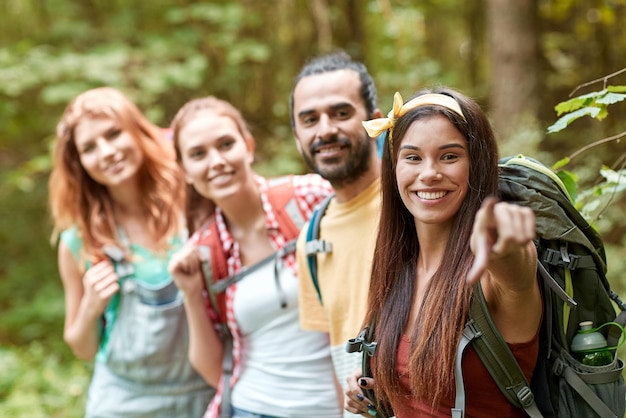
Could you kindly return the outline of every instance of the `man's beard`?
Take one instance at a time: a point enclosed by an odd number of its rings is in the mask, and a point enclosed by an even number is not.
[[[340,138],[336,136],[327,141],[316,140],[309,148],[309,153],[302,153],[303,158],[308,166],[315,172],[329,181],[334,188],[340,188],[356,181],[365,173],[369,170],[369,167],[372,149],[372,141],[367,135],[363,135],[353,144],[346,138]],[[325,158],[325,163],[318,166],[315,162],[314,156],[317,148],[321,146],[325,146],[334,144],[348,148],[348,156],[342,165],[340,159]]]

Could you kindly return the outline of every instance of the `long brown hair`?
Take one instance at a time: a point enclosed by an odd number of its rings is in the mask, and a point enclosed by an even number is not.
[[[417,107],[398,119],[393,130],[393,158],[391,158],[388,142],[386,138],[382,160],[382,210],[374,257],[365,325],[376,319],[375,338],[378,343],[374,371],[377,393],[383,403],[404,401],[406,396],[414,396],[423,399],[432,399],[433,406],[454,387],[454,363],[457,346],[465,323],[472,289],[464,281],[473,259],[469,244],[475,215],[485,197],[497,194],[497,147],[492,129],[484,112],[475,101],[451,89],[439,88],[419,92],[416,96],[427,93],[440,93],[453,97],[459,104],[466,119],[446,108],[432,105]],[[415,290],[417,259],[420,249],[413,216],[403,204],[396,184],[394,163],[397,159],[400,144],[410,126],[416,121],[435,115],[444,115],[467,140],[470,162],[468,193],[454,219],[451,233],[445,249],[443,261],[430,281],[418,314],[418,318],[411,332],[411,348],[409,362],[411,392],[402,389],[396,367],[396,360],[399,343],[409,316]]]
[[[235,123],[240,133],[246,142],[247,146],[253,145],[254,141],[253,137],[249,130],[245,120],[239,111],[230,103],[212,96],[194,99],[186,103],[176,114],[171,124],[176,155],[177,162],[182,168],[182,159],[180,149],[180,133],[184,126],[197,117],[199,112],[207,112],[212,113],[216,116],[225,116],[231,118]],[[213,202],[200,195],[193,186],[188,184],[186,190],[187,197],[185,211],[187,224],[190,234],[200,227],[215,211],[215,206]]]
[[[79,95],[67,106],[57,127],[56,140],[53,151],[53,169],[49,179],[49,204],[54,223],[52,243],[56,243],[59,233],[75,225],[84,244],[84,251],[92,262],[102,257],[102,246],[109,243],[119,244],[117,236],[112,203],[107,188],[93,180],[83,168],[75,142],[75,128],[83,118],[108,118],[115,121],[135,139],[144,156],[144,160],[139,172],[141,199],[150,230],[159,248],[166,248],[167,240],[183,229],[182,206],[184,199],[183,176],[175,161],[173,146],[167,142],[159,128],[146,119],[137,106],[118,90],[106,86],[89,90]]]

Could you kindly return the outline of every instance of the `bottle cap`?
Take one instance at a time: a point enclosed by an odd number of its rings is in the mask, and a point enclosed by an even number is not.
[[[581,328],[578,333],[574,337],[572,341],[571,348],[572,351],[582,351],[598,349],[607,347],[607,342],[603,335],[592,328],[592,321],[586,321],[579,324]]]

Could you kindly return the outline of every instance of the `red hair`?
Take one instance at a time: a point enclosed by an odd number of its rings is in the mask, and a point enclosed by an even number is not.
[[[52,239],[54,245],[60,232],[73,226],[78,227],[78,233],[84,243],[84,251],[92,261],[102,257],[102,246],[109,243],[119,244],[116,237],[116,225],[113,214],[113,207],[107,188],[93,180],[82,167],[74,138],[76,125],[85,117],[108,118],[115,121],[135,139],[145,159],[138,173],[140,181],[140,198],[147,218],[150,231],[159,248],[165,248],[168,239],[181,231],[183,227],[181,216],[184,199],[183,176],[175,161],[175,154],[170,142],[166,141],[160,129],[145,118],[137,106],[119,91],[108,86],[89,90],[79,95],[67,106],[57,127],[56,136],[53,152],[53,169],[49,179],[49,204],[54,224]]]

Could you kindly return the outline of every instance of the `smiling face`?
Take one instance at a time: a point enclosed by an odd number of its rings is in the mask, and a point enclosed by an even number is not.
[[[361,123],[368,118],[365,104],[360,94],[361,82],[357,72],[350,70],[338,70],[304,77],[296,85],[293,96],[294,130],[297,147],[309,167],[327,179],[335,186],[349,183],[368,171],[373,149],[373,140],[369,138]]]
[[[216,114],[209,110],[199,110],[180,130],[178,144],[182,165],[186,174],[187,182],[192,185],[199,194],[219,205],[221,201],[233,196],[245,186],[252,179],[253,145],[252,138],[244,138],[233,119],[229,117]]]
[[[144,156],[135,138],[114,119],[106,117],[92,117],[86,116],[77,123],[74,133],[74,138],[81,164],[89,176],[95,181],[109,188],[136,181],[138,172],[144,161]]]
[[[466,139],[447,118],[441,115],[433,115],[416,121],[409,127],[400,144],[395,171],[398,190],[404,204],[414,217],[416,224],[446,224],[451,223],[468,191],[470,161]]]

